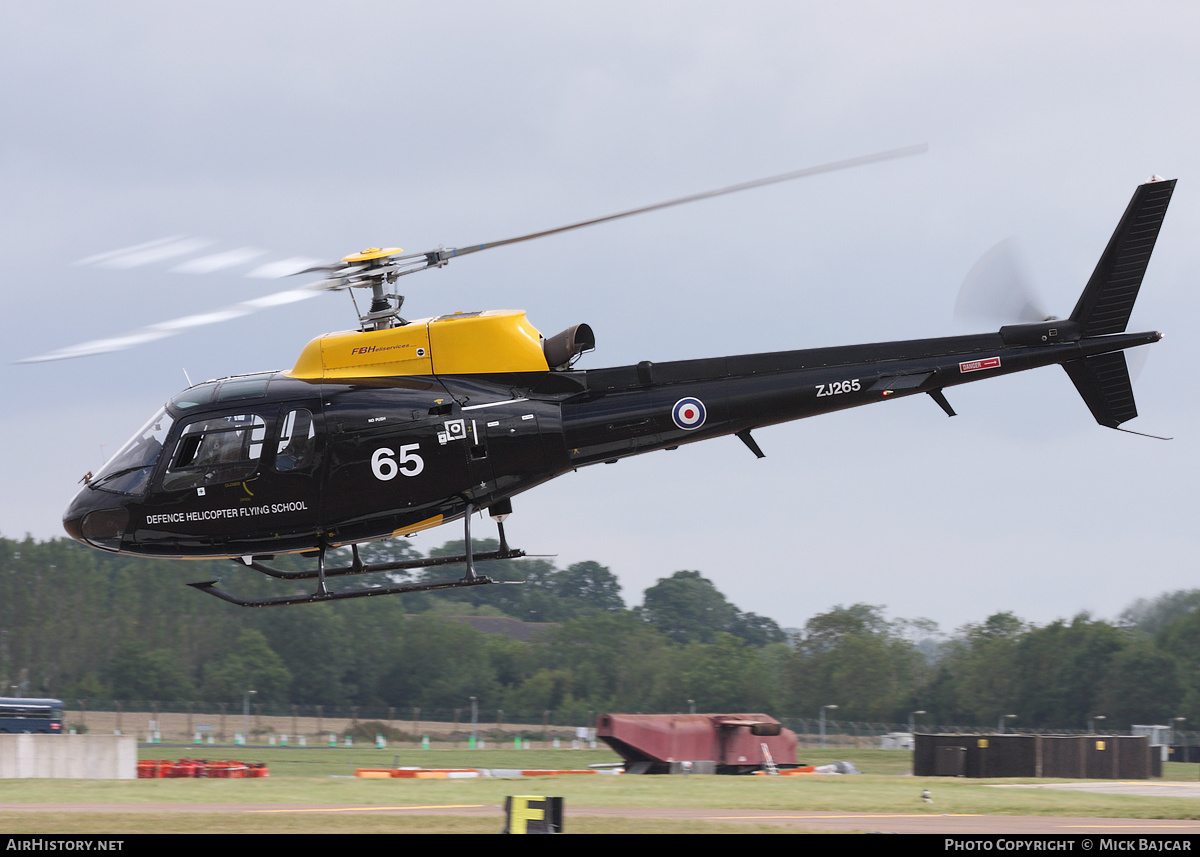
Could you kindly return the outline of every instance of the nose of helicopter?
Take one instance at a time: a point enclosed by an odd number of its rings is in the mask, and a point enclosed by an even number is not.
[[[118,552],[129,521],[129,513],[120,496],[114,495],[85,486],[74,498],[63,515],[63,526],[70,537],[76,540],[95,547]]]

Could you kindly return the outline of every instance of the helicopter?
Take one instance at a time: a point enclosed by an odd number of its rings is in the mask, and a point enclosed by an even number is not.
[[[1061,364],[1099,425],[1116,429],[1137,414],[1124,350],[1160,341],[1159,331],[1128,333],[1126,328],[1176,182],[1155,176],[1138,186],[1069,317],[1022,321],[989,333],[585,369],[573,368],[578,357],[596,348],[596,336],[586,323],[545,338],[519,310],[463,312],[415,320],[399,315],[405,297],[388,290],[401,276],[444,266],[459,256],[754,187],[919,154],[924,145],[809,168],[490,243],[407,254],[399,248],[372,248],[296,273],[322,273],[318,282],[217,312],[29,359],[51,360],[113,350],[329,290],[369,290],[372,299],[355,330],[326,334],[309,341],[290,370],[237,375],[194,385],[172,397],[96,474],[89,474],[62,517],[69,536],[99,550],[162,558],[225,558],[279,580],[316,580],[313,592],[256,599],[239,597],[211,580],[187,585],[239,606],[270,607],[495,584],[475,564],[526,555],[508,544],[504,529],[514,496],[581,467],[732,434],[758,459],[765,456],[751,432],[765,426],[920,394],[928,395],[948,416],[955,416],[945,389],[1053,364]],[[460,556],[364,564],[358,545],[414,533],[461,520],[465,547]],[[332,577],[465,564],[463,577],[338,589],[326,585]],[[483,509],[497,523],[499,549],[474,552],[470,522]],[[317,567],[295,572],[271,564],[279,553],[315,558]],[[350,564],[327,565],[330,549],[350,546]]]

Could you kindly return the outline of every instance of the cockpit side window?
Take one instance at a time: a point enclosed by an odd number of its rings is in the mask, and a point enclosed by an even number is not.
[[[315,447],[315,429],[311,412],[303,408],[290,411],[285,416],[281,424],[274,465],[275,470],[279,472],[289,472],[305,468],[312,461]]]
[[[163,488],[167,490],[179,490],[225,482],[245,480],[254,474],[261,458],[266,432],[266,420],[258,414],[238,414],[234,415],[220,415],[198,420],[184,427],[176,446],[173,458],[163,479]]]

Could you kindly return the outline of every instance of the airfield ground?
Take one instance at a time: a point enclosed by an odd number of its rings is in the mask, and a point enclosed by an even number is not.
[[[272,776],[260,780],[0,781],[0,833],[369,833],[498,833],[502,826],[504,797],[520,793],[564,796],[566,833],[621,833],[884,832],[966,834],[1200,834],[1200,766],[1169,763],[1164,779],[1140,782],[975,780],[911,777],[909,754],[902,751],[806,751],[805,761],[819,763],[843,757],[865,773],[858,776],[755,777],[650,777],[582,775],[452,780],[366,780],[353,777],[355,768],[418,764],[424,767],[577,768],[616,760],[609,750],[504,750],[179,747],[142,747],[141,758],[231,758],[268,763]],[[924,788],[932,791],[933,803],[920,799]]]

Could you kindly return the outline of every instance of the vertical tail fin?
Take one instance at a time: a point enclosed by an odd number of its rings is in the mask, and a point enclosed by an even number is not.
[[[1069,319],[1079,323],[1084,337],[1125,332],[1127,324],[1177,180],[1152,179],[1138,187]]]
[[[1164,181],[1156,177],[1138,187],[1069,319],[1079,324],[1082,338],[1119,334],[1125,331],[1177,180]],[[1063,363],[1063,367],[1099,424],[1113,429],[1138,415],[1125,357],[1121,350]]]

